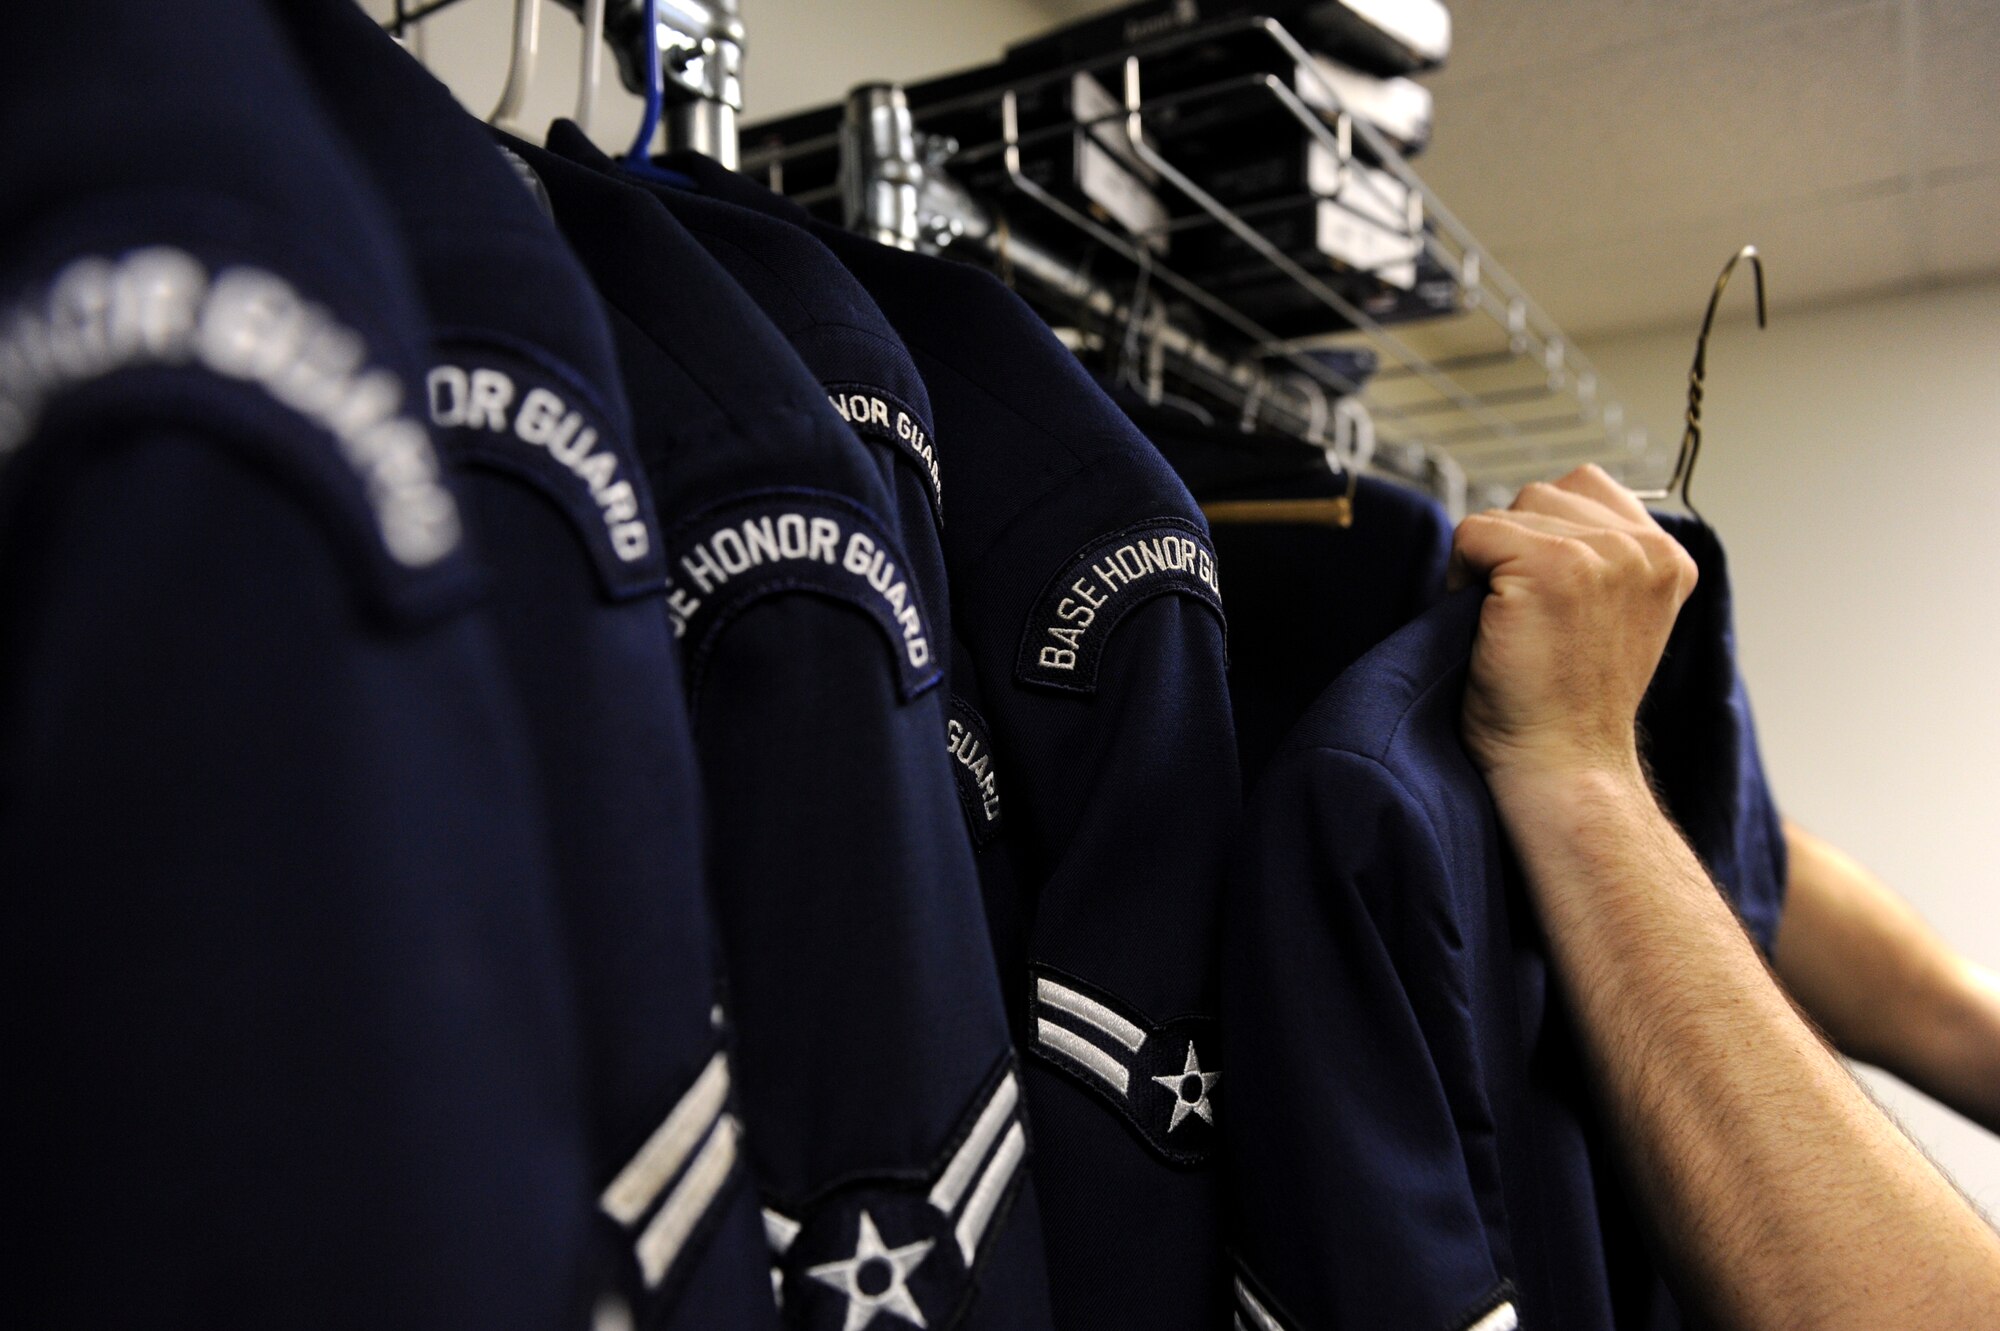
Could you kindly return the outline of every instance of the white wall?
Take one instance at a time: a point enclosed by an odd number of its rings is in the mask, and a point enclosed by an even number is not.
[[[1731,559],[1743,659],[1777,798],[1787,813],[1871,866],[1965,953],[2000,967],[2000,502],[2000,284],[1985,284],[1778,317],[1760,334],[1746,318],[1719,328],[1711,344],[1703,451],[1693,497],[1725,540]],[[1656,437],[1678,441],[1693,327],[1585,345],[1600,370]],[[1882,1077],[1882,1097],[1990,1214],[2000,1215],[2000,1140]]]
[[[1053,11],[1023,0],[741,0],[747,34],[744,72],[746,120],[754,120],[839,99],[855,83],[878,80],[908,81],[995,59],[1007,43],[1053,25]],[[514,0],[464,0],[421,26],[425,62],[471,107],[484,114],[493,109],[503,86],[511,39]],[[576,97],[580,26],[576,13],[549,0],[541,0],[541,54],[522,121],[538,139],[552,118],[572,115]],[[627,145],[638,125],[638,101],[624,90],[608,55],[592,135],[603,146]],[[363,8],[381,20],[393,11],[391,0],[363,0]]]

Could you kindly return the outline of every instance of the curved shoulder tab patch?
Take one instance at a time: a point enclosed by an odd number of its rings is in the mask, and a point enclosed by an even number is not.
[[[864,439],[875,439],[889,444],[905,462],[915,467],[924,479],[935,522],[943,526],[940,471],[930,426],[923,416],[900,397],[861,383],[827,383],[824,387],[836,412]]]
[[[963,699],[953,693],[950,702],[947,723],[947,747],[953,759],[953,768],[958,793],[970,835],[975,847],[983,849],[1001,832],[1002,809],[989,732],[982,716]]]
[[[967,1106],[942,1154],[921,1170],[848,1181],[802,1205],[778,1202],[765,1208],[765,1230],[773,1255],[773,1282],[788,1325],[807,1331],[855,1331],[887,1313],[884,1327],[908,1324],[938,1331],[958,1325],[972,1306],[980,1267],[993,1249],[1026,1173],[1028,1137],[1019,1073],[1009,1056]]]
[[[1036,966],[1031,1007],[1034,1052],[1097,1095],[1124,1116],[1157,1154],[1178,1165],[1206,1164],[1216,1145],[1222,1074],[1219,1024],[1210,1017],[1185,1017],[1156,1025],[1108,993],[1047,967]]]
[[[1216,557],[1207,536],[1196,524],[1178,518],[1160,518],[1137,524],[1096,540],[1077,554],[1049,581],[1030,611],[1017,661],[1017,679],[1024,683],[1077,692],[1094,693],[1099,664],[1111,636],[1122,619],[1139,606],[1160,595],[1179,594],[1195,598],[1223,618]]]
[[[232,408],[207,385],[233,385],[247,408],[290,424],[331,448],[288,446],[293,431],[280,427],[274,458],[333,500],[336,530],[359,535],[354,541],[392,604],[415,604],[464,574],[460,510],[403,378],[380,357],[363,334],[288,279],[255,261],[211,260],[187,248],[164,243],[74,257],[0,308],[0,465],[37,435],[46,414],[67,402],[216,420]]]
[[[568,516],[589,553],[608,596],[623,599],[661,590],[665,584],[665,559],[655,527],[650,492],[629,440],[611,426],[586,390],[522,350],[503,347],[485,338],[441,337],[436,363],[428,375],[429,415],[452,461],[505,471],[538,487]]]
[[[863,611],[881,630],[897,669],[900,697],[908,702],[941,679],[928,619],[900,552],[876,520],[844,497],[822,492],[764,491],[728,500],[680,523],[667,537],[668,608],[688,666],[688,689],[697,690],[708,657],[721,630],[760,599],[794,591],[840,600]]]

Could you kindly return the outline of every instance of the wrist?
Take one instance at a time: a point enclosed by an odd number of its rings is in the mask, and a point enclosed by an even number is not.
[[[1640,811],[1657,812],[1657,799],[1635,750],[1616,752],[1520,755],[1509,761],[1489,764],[1484,774],[1503,819],[1530,818],[1565,832],[1608,816]]]
[[[1496,771],[1488,777],[1499,818],[1545,909],[1553,905],[1571,889],[1588,884],[1587,896],[1607,904],[1625,889],[1645,886],[1625,869],[1636,859],[1652,865],[1681,845],[1680,836],[1661,807],[1636,757],[1626,761],[1539,764]]]

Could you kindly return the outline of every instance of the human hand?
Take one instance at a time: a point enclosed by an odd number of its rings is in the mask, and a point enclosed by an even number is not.
[[[1498,796],[1554,778],[1588,776],[1641,777],[1634,720],[1679,611],[1697,583],[1693,559],[1654,521],[1634,496],[1595,466],[1583,466],[1555,483],[1527,485],[1510,508],[1471,515],[1456,529],[1451,573],[1456,586],[1483,579],[1488,583],[1464,701],[1462,732],[1468,749]]]

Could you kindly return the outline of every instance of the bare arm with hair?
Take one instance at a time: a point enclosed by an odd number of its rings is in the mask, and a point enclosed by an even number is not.
[[[1794,823],[1785,823],[1789,865],[1786,906],[1775,947],[1775,970],[1794,998],[1844,1054],[1885,1070],[1992,1131],[2000,1132],[2000,976],[1962,956],[1922,920],[1914,910],[1857,861]]]
[[[1621,486],[1589,467],[1552,486],[1530,486],[1509,512],[1477,515],[1461,525],[1454,550],[1461,575],[1489,582],[1465,703],[1464,738],[1488,779],[1541,916],[1599,1088],[1650,1218],[1667,1243],[1685,1293],[1731,1327],[1923,1331],[2000,1326],[2000,1239],[1870,1100],[1771,979],[1753,945],[1651,793],[1637,757],[1633,718],[1679,607],[1694,584],[1694,565]]]

